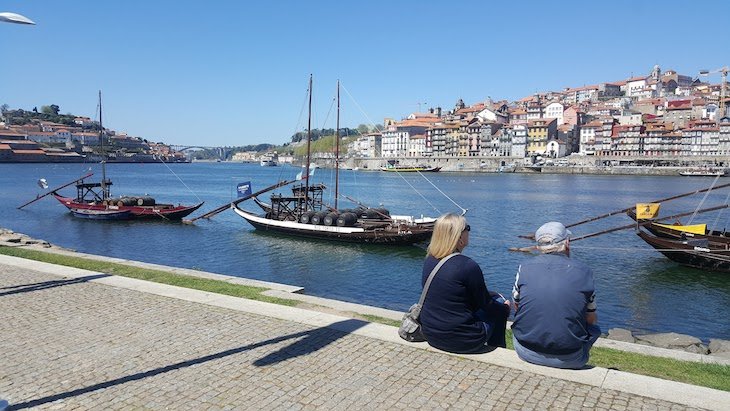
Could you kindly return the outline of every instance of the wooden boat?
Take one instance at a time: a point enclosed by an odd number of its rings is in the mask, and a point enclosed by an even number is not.
[[[127,220],[131,218],[131,210],[118,210],[110,209],[104,210],[82,209],[71,209],[72,214],[76,217],[87,219],[98,220]]]
[[[711,271],[730,272],[730,248],[727,248],[727,243],[725,249],[711,248],[708,239],[694,239],[683,241],[657,237],[642,229],[638,229],[636,233],[641,239],[671,260],[682,265]]]
[[[128,213],[130,219],[154,219],[179,220],[187,216],[199,208],[204,203],[201,203],[191,206],[167,204],[161,204],[141,201],[142,197],[128,197],[114,198],[108,197],[105,199],[97,200],[89,199],[88,196],[84,197],[71,198],[62,196],[54,192],[53,195],[59,202],[65,206],[76,216],[80,217],[79,213],[95,214],[102,214],[106,212],[123,212]],[[93,188],[99,187],[100,183],[84,183],[82,179],[77,185],[77,191],[88,190],[91,192]]]
[[[384,167],[381,167],[381,171],[392,172],[439,172],[442,167],[431,167],[423,165],[410,166],[393,164],[395,165],[388,164]]]
[[[117,213],[127,213],[129,219],[152,219],[179,220],[190,214],[202,206],[203,202],[190,206],[157,203],[155,199],[149,196],[112,198],[110,188],[112,181],[106,177],[106,162],[104,158],[104,130],[102,120],[101,92],[99,92],[99,117],[100,129],[99,136],[102,159],[101,163],[102,169],[102,181],[90,183],[84,181],[93,174],[88,174],[74,181],[61,186],[18,207],[19,209],[48,195],[52,195],[76,216],[81,218],[110,219]],[[75,198],[67,197],[59,194],[58,190],[76,184],[77,194]],[[104,215],[111,218],[102,218]]]
[[[663,224],[656,221],[639,220],[644,228],[656,237],[674,240],[683,240],[692,239],[699,240],[704,239],[708,240],[710,245],[718,244],[718,247],[723,248],[730,243],[730,232],[714,230],[708,230],[705,224],[688,225],[674,224]],[[632,209],[625,212],[629,217],[636,221],[636,211]]]
[[[323,202],[323,194],[326,187],[322,184],[309,184],[312,178],[310,174],[311,157],[310,148],[312,131],[308,131],[307,142],[307,158],[300,180],[278,183],[271,189],[294,183],[291,195],[272,194],[270,204],[263,203],[254,194],[253,199],[261,209],[262,213],[256,213],[242,209],[239,202],[230,203],[232,210],[258,230],[285,235],[342,242],[381,244],[412,244],[428,240],[432,234],[435,218],[392,215],[388,210],[363,207],[352,209],[338,209],[337,199],[339,195],[339,138],[336,138],[334,207],[330,207]],[[309,122],[311,127],[311,100],[312,80],[310,76],[309,89]],[[337,126],[335,130],[339,130],[339,81],[338,83],[337,112]],[[265,189],[256,194],[271,190]]]
[[[723,177],[727,175],[727,170],[723,169],[709,168],[694,168],[680,171],[679,174],[682,176],[697,177],[716,177],[720,176]]]

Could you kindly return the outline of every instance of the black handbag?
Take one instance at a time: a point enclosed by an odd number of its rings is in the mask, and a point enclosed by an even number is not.
[[[441,259],[431,272],[424,286],[419,302],[412,305],[408,311],[404,315],[398,331],[399,336],[403,339],[410,342],[422,342],[426,340],[422,332],[419,319],[421,310],[429,287],[435,275],[447,260],[460,253],[453,253]]]

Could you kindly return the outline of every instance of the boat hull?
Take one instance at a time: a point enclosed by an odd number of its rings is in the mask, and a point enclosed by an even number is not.
[[[725,177],[728,173],[724,170],[705,171],[701,170],[686,170],[681,172],[680,170],[679,175],[687,177]]]
[[[730,272],[730,249],[711,249],[697,244],[698,240],[690,241],[679,241],[662,238],[657,237],[643,230],[638,230],[637,234],[641,239],[661,253],[669,259],[679,264],[700,269],[721,272]]]
[[[441,169],[441,167],[382,167],[381,170],[388,172],[439,172]]]
[[[410,245],[430,240],[433,229],[433,223],[428,223],[408,225],[404,224],[393,226],[373,228],[327,226],[323,225],[305,224],[292,221],[286,221],[272,220],[233,206],[233,211],[238,215],[243,218],[257,230],[305,238],[327,240],[341,242],[374,244]]]
[[[110,221],[127,220],[132,217],[130,210],[119,211],[111,210],[100,210],[78,209],[70,209],[73,215],[78,218],[94,220],[103,220]]]
[[[107,211],[128,212],[131,219],[150,219],[179,220],[187,216],[202,206],[203,202],[192,206],[186,206],[180,205],[176,206],[169,204],[159,204],[148,206],[114,206],[95,203],[91,203],[77,202],[76,200],[58,195],[53,195],[57,200],[71,211],[76,210],[81,210],[96,211],[100,212]]]
[[[674,230],[653,222],[649,222],[641,226],[644,228],[656,237],[679,241],[690,239],[700,240],[705,239],[709,241],[709,248],[726,249],[730,243],[730,232],[710,231],[704,234],[698,234]],[[630,210],[626,213],[629,217],[636,221],[636,215],[634,210]]]

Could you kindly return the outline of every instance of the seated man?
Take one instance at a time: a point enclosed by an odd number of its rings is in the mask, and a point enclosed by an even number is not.
[[[519,266],[513,291],[515,318],[512,328],[515,351],[522,360],[532,363],[551,367],[576,369],[584,367],[589,358],[589,351],[601,332],[597,324],[594,283],[593,275],[591,269],[583,263],[569,258],[569,237],[571,233],[560,222],[550,222],[541,226],[535,233],[536,247],[541,255],[526,260]]]

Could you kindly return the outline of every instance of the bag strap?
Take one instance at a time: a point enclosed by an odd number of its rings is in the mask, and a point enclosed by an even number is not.
[[[422,306],[424,302],[426,294],[435,275],[438,271],[444,264],[448,260],[452,257],[461,253],[453,253],[441,259],[431,272],[425,284],[419,301],[419,305]]]

